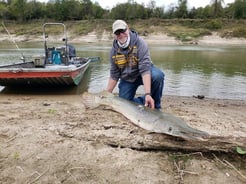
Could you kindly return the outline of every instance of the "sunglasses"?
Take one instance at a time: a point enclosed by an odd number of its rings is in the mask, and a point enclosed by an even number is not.
[[[125,33],[127,29],[120,29],[114,32],[114,34],[118,36],[122,33]]]

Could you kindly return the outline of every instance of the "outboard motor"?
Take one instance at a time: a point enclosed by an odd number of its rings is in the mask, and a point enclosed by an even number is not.
[[[67,49],[68,55],[71,60],[72,57],[76,57],[76,51],[75,47],[69,44],[67,44]]]

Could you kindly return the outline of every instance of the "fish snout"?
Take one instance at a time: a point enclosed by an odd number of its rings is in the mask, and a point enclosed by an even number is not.
[[[194,132],[180,131],[180,134],[179,135],[185,139],[191,141],[204,141],[206,140],[211,136],[206,132],[198,130],[197,130]]]

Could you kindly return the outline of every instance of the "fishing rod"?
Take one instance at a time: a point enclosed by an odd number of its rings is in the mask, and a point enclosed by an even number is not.
[[[8,34],[8,35],[11,39],[12,41],[15,45],[18,50],[19,52],[20,50],[21,55],[21,59],[24,63],[25,62],[25,58],[23,54],[15,41],[8,30],[3,21],[2,20],[2,25]]]

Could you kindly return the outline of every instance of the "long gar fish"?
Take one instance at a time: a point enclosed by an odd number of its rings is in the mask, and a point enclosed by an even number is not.
[[[209,134],[203,131],[198,130],[193,128],[189,126],[181,119],[172,115],[158,110],[154,110],[144,106],[138,105],[132,102],[119,97],[112,94],[104,90],[103,92],[95,94],[85,92],[82,96],[83,102],[86,108],[92,109],[97,107],[101,105],[105,105],[111,107],[115,111],[120,113],[123,115],[133,123],[138,126],[142,128],[151,132],[158,133],[162,133],[182,138],[186,140],[204,140],[209,138]]]

